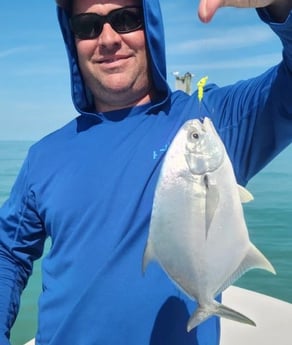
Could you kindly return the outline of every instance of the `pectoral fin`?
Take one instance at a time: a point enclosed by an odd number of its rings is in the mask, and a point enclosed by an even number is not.
[[[206,239],[208,236],[209,230],[216,210],[218,206],[219,202],[219,198],[220,198],[218,189],[216,184],[212,184],[209,179],[207,174],[204,177],[204,181],[206,189],[206,207],[205,214],[206,234]]]

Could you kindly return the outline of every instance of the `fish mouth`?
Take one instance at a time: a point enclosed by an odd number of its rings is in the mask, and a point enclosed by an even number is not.
[[[207,132],[209,128],[213,133],[217,133],[216,129],[215,128],[213,123],[210,118],[206,117],[202,120],[203,127],[206,132]]]

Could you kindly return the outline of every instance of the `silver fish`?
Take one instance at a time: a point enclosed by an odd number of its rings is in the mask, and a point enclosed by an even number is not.
[[[247,271],[254,268],[259,268],[267,270],[275,274],[274,268],[265,257],[250,241],[241,203],[253,200],[252,195],[244,188],[238,185],[235,178],[233,168],[224,146],[210,119],[206,118],[202,121],[196,119],[187,121],[178,132],[168,150],[165,157],[155,192],[149,234],[143,258],[143,273],[150,261],[156,260],[173,282],[187,295],[198,302],[198,307],[188,321],[187,330],[189,331],[211,316],[216,315],[252,325],[256,324],[245,316],[215,301],[215,297],[224,290]]]

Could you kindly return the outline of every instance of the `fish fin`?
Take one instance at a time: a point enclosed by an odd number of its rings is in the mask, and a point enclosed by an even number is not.
[[[246,271],[254,268],[263,269],[270,272],[274,274],[276,274],[276,272],[274,268],[267,258],[261,253],[259,249],[256,248],[254,244],[250,243],[250,248],[246,256],[241,265],[242,268]]]
[[[245,188],[239,185],[238,184],[238,189],[240,197],[241,203],[247,203],[254,200],[253,195]]]
[[[250,247],[248,252],[247,254],[237,269],[224,283],[216,292],[215,295],[216,296],[226,289],[228,287],[234,282],[238,279],[246,272],[252,269],[263,269],[268,271],[274,274],[276,274],[276,272],[274,268],[270,262],[268,260],[252,243],[250,243]]]
[[[206,238],[208,237],[209,229],[213,219],[214,215],[219,203],[219,198],[220,198],[218,189],[216,184],[210,182],[208,175],[204,175],[204,181],[206,189],[206,207],[205,214],[206,234]]]
[[[149,262],[153,261],[154,257],[154,254],[153,249],[151,243],[152,242],[148,240],[144,252],[142,264],[142,270],[143,274],[144,274],[149,263]]]
[[[187,331],[190,332],[191,330],[210,317],[214,315],[236,321],[254,326],[256,326],[255,322],[250,319],[244,315],[226,306],[215,301],[213,303],[208,305],[204,307],[200,306],[198,308],[195,312],[190,318],[187,325]]]

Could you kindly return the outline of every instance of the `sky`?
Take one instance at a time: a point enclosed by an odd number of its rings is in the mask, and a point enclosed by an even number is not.
[[[2,1],[0,18],[0,140],[37,140],[62,126],[78,115],[71,102],[70,80],[66,53],[58,25],[54,0]],[[207,75],[209,83],[215,83],[221,86],[258,75],[281,60],[281,46],[279,40],[266,24],[262,23],[253,9],[240,9],[228,8],[219,10],[210,24],[200,23],[197,14],[198,0],[161,0],[165,29],[168,78],[170,86],[174,89],[175,81],[174,72],[184,75],[187,71],[193,74],[193,90],[199,79]]]

